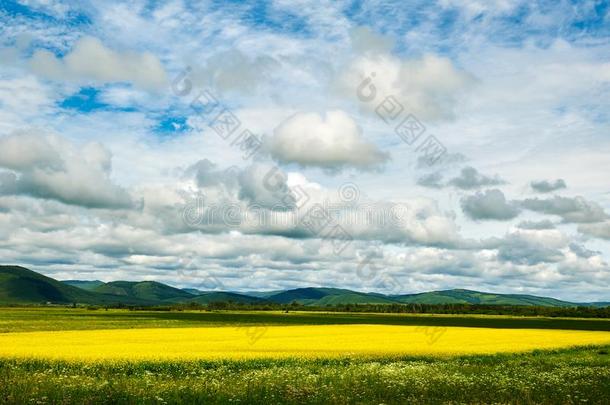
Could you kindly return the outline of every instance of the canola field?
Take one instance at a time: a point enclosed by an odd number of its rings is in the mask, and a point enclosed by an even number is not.
[[[500,316],[478,316],[321,313],[225,312],[92,311],[76,308],[0,308],[0,404],[296,404],[610,404],[610,322],[604,319],[532,318]]]
[[[0,357],[76,360],[202,360],[227,359],[237,360],[269,358],[273,359],[300,358],[385,357],[411,355],[457,355],[531,351],[537,349],[552,349],[576,346],[610,344],[610,333],[601,331],[577,331],[563,330],[404,326],[388,325],[309,325],[305,326],[268,326],[130,329],[10,333],[0,334]]]

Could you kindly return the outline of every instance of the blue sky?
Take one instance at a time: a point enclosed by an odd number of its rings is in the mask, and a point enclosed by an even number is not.
[[[156,280],[184,286],[234,290],[262,290],[316,285],[395,293],[451,288],[540,294],[575,300],[607,300],[610,277],[610,195],[608,191],[610,79],[610,9],[608,1],[400,1],[146,2],[68,2],[31,0],[2,2],[0,12],[0,257],[58,278]],[[311,231],[302,220],[312,206],[322,206],[349,239]],[[419,137],[398,134],[396,130],[411,115],[424,130]],[[359,277],[359,266],[372,260],[380,270],[372,277]],[[424,152],[433,140],[442,154],[430,164]],[[372,100],[362,99],[362,89],[376,92]],[[204,113],[192,103],[206,102]],[[252,139],[259,146],[251,153]]]

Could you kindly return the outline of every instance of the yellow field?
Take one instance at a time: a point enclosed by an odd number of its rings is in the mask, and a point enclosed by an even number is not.
[[[232,359],[297,357],[304,358],[381,355],[441,355],[512,352],[593,344],[610,344],[610,332],[527,329],[452,328],[379,325],[322,325],[317,326],[276,326],[136,329],[34,332],[0,334],[0,357],[23,357],[94,360],[143,359]]]

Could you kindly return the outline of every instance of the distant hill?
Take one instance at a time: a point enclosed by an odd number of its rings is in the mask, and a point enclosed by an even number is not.
[[[100,281],[68,280],[61,282],[20,266],[0,266],[0,304],[39,304],[43,303],[66,304],[73,303],[99,305],[165,305],[177,303],[197,303],[205,305],[214,302],[228,302],[250,304],[276,303],[285,304],[296,302],[303,305],[318,306],[358,304],[461,304],[566,307],[584,306],[599,307],[609,306],[610,302],[573,303],[552,298],[521,294],[501,294],[458,289],[389,296],[377,293],[367,293],[335,288],[308,287],[285,290],[240,293],[225,291],[202,291],[195,289],[180,289],[154,281],[116,281],[105,283]]]
[[[610,302],[593,302],[589,303],[579,303],[578,305],[582,306],[601,307],[606,307],[610,306]]]
[[[345,304],[384,304],[399,303],[422,304],[469,304],[492,305],[523,305],[569,307],[578,305],[573,303],[550,298],[516,294],[498,294],[459,289],[429,292],[414,294],[387,296],[381,294],[365,293],[342,289],[328,288],[300,288],[278,292],[265,296],[268,300],[278,303],[288,303],[295,302],[306,305],[320,305],[318,306]]]
[[[576,304],[551,298],[516,294],[498,294],[459,289],[450,290],[428,292],[416,294],[400,295],[391,297],[396,301],[403,303],[434,304],[470,304],[493,305],[525,305],[566,307],[575,306]]]
[[[99,293],[122,296],[150,301],[171,302],[180,302],[193,298],[193,294],[158,282],[152,281],[133,282],[127,281],[113,281],[102,285],[92,290]]]
[[[321,305],[354,304],[388,304],[397,302],[390,298],[378,295],[362,293],[344,289],[328,288],[317,288],[310,287],[306,288],[301,288],[283,291],[264,297],[273,302],[285,304],[295,302],[307,305]]]
[[[248,304],[263,303],[268,301],[261,298],[235,293],[229,292],[206,292],[191,298],[186,302],[195,302],[201,304],[208,304],[212,302],[223,302],[244,303]]]
[[[62,283],[66,284],[83,289],[88,290],[93,290],[99,287],[105,283],[99,280],[61,280]]]
[[[197,289],[191,288],[183,288],[182,290],[190,294],[195,295],[199,295],[204,293],[205,292]]]
[[[278,292],[267,297],[266,298],[273,302],[285,304],[295,302],[307,304],[315,302],[318,300],[330,295],[339,295],[347,293],[352,291],[332,288],[317,288],[309,287],[307,288],[300,288]]]
[[[326,306],[327,305],[334,305],[357,304],[391,304],[396,302],[388,297],[384,297],[371,294],[359,293],[349,293],[337,295],[329,295],[322,298],[317,301],[316,305]]]
[[[267,298],[271,296],[282,292],[287,290],[274,290],[272,291],[249,291],[241,292],[239,293],[245,295],[249,296],[263,298]]]

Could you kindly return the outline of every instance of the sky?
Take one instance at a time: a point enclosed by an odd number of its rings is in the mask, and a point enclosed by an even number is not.
[[[398,294],[457,288],[504,293],[525,293],[578,301],[610,301],[610,1],[441,0],[437,1],[146,1],[62,2],[50,0],[6,1],[0,3],[0,263],[21,265],[58,279],[149,280],[205,290],[253,291],[319,286]]]

